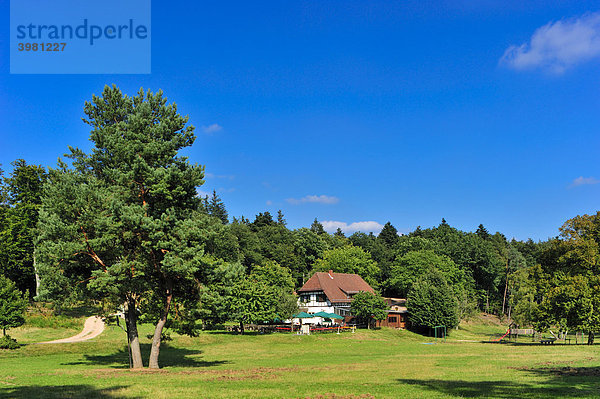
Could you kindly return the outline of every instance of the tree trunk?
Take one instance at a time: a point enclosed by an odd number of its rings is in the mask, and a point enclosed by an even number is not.
[[[39,292],[40,280],[39,275],[37,270],[35,253],[34,252],[33,259],[33,264],[35,277],[36,285],[35,294],[36,298],[39,294]]]
[[[240,321],[240,334],[242,334],[243,336],[244,332],[244,326],[243,321]]]
[[[142,359],[139,339],[138,335],[137,324],[136,303],[133,298],[128,298],[126,303],[125,316],[126,321],[128,338],[129,342],[129,349],[131,354],[132,364],[132,368],[136,369],[139,368],[143,368],[143,363]]]
[[[168,315],[173,297],[172,282],[168,280],[167,284],[166,297],[166,303],[161,317],[157,323],[155,329],[152,341],[152,345],[151,350],[149,361],[149,368],[154,369],[158,369],[159,367],[158,361],[160,349],[162,334],[163,329],[167,321]]]
[[[506,280],[503,298],[502,313],[503,316],[505,313],[505,307],[507,294],[508,286],[508,275],[509,277],[508,268],[508,261],[507,259],[506,266]]]
[[[593,345],[594,343],[594,334],[593,332],[589,332],[588,335],[588,343],[586,344],[590,345]]]

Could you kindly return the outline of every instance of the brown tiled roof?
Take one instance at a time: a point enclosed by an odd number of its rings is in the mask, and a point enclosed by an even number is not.
[[[326,272],[316,272],[303,286],[298,292],[323,291],[328,298],[330,302],[334,303],[345,302],[351,302],[350,294],[354,294],[362,291],[375,292],[358,274],[353,274]]]

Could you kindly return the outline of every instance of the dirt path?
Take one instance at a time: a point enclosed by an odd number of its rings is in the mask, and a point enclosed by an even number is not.
[[[71,343],[85,341],[91,339],[101,334],[105,327],[104,323],[100,317],[93,316],[86,319],[83,330],[78,334],[74,336],[62,339],[38,343],[41,344]]]

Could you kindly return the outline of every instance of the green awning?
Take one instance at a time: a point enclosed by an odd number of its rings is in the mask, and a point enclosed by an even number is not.
[[[319,312],[314,314],[313,316],[318,317],[333,319],[337,319],[342,320],[345,318],[334,313],[329,313],[322,311]]]
[[[306,318],[310,318],[314,317],[314,316],[305,312],[301,312],[293,316],[293,318],[301,318],[299,319]]]

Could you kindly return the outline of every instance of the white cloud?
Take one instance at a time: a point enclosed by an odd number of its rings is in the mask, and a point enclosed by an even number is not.
[[[537,29],[532,36],[529,42],[518,45],[513,45],[508,48],[500,60],[500,63],[517,70],[534,69],[539,68],[557,74],[561,74],[568,68],[574,65],[600,56],[600,13],[591,13],[575,18],[551,22]]]
[[[202,129],[204,133],[208,134],[212,134],[222,130],[223,129],[222,126],[221,126],[216,123],[215,123],[208,126],[202,126]]]
[[[346,222],[334,221],[323,221],[319,222],[323,225],[324,230],[330,233],[334,232],[339,228],[346,234],[351,234],[359,231],[367,233],[372,232],[375,234],[379,234],[379,233],[384,226],[378,222],[372,221],[367,221],[355,222],[348,224]]]
[[[236,177],[233,175],[218,175],[211,173],[205,173],[205,177],[211,179],[215,178],[218,179],[225,179],[232,180]]]
[[[592,185],[600,183],[600,180],[597,179],[593,177],[585,177],[581,176],[575,179],[574,179],[571,185],[571,187],[575,187],[583,185]]]
[[[286,200],[288,203],[296,205],[304,203],[312,203],[331,204],[335,204],[339,202],[339,198],[334,196],[320,195],[308,195],[300,199],[290,198]]]
[[[197,195],[201,197],[212,196],[212,192],[208,192],[203,190],[197,189],[196,188],[197,194]]]
[[[220,187],[216,189],[215,190],[218,196],[221,193],[230,193],[235,191],[237,189],[233,188],[226,188]],[[205,197],[207,196],[212,197],[213,193],[211,189],[211,191],[207,191],[199,189],[196,189],[197,195],[201,197]]]
[[[271,206],[273,204],[271,200],[267,200],[266,203],[267,206]]]

